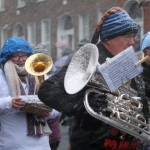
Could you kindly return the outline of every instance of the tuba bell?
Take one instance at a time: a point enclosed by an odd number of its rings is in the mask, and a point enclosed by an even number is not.
[[[95,118],[96,118],[122,131],[123,133],[131,135],[148,143],[150,143],[150,120],[147,124],[142,111],[143,105],[140,97],[136,97],[138,96],[138,94],[135,90],[124,85],[124,86],[119,87],[117,91],[113,92],[110,91],[103,77],[98,69],[100,65],[98,61],[99,55],[98,50],[96,45],[92,44],[89,43],[80,48],[77,52],[73,57],[67,69],[64,80],[64,85],[66,92],[70,94],[74,94],[78,92],[84,88],[86,86],[92,87],[86,91],[84,99],[84,105],[88,113]],[[109,116],[106,116],[102,113],[95,112],[90,106],[88,101],[88,97],[90,93],[96,93],[101,94],[105,93],[107,95],[108,105],[106,109],[110,114]],[[145,56],[141,53],[136,54],[143,58]],[[144,60],[145,62],[145,57]]]
[[[34,54],[29,57],[28,58],[25,63],[25,68],[28,73],[32,75],[38,76],[39,80],[40,84],[41,83],[45,80],[44,79],[43,75],[47,73],[51,70],[53,63],[53,62],[50,56],[46,54],[42,53],[38,53]]]

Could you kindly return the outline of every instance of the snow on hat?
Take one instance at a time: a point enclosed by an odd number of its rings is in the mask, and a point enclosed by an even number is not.
[[[142,52],[145,48],[150,46],[150,32],[147,32],[143,37],[141,41],[141,47],[140,49]]]
[[[100,36],[101,41],[106,41],[111,39],[119,35],[123,35],[129,33],[137,33],[138,31],[138,27],[137,25],[127,13],[126,11],[121,8],[117,6],[113,7],[107,11],[105,13],[100,20],[100,21],[97,26],[93,37],[92,39],[92,43],[96,44]]]
[[[6,61],[8,57],[16,53],[21,52],[22,52],[28,55],[32,55],[34,52],[31,46],[30,45],[25,39],[17,37],[13,37],[8,39],[7,39],[4,44],[1,51],[0,58],[0,65],[5,61]]]

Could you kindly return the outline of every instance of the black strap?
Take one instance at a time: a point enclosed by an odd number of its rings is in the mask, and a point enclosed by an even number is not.
[[[146,123],[148,123],[149,114],[149,110],[147,98],[145,95],[146,94],[142,92],[138,92],[142,100],[143,106],[143,110],[144,116],[146,120]]]
[[[138,93],[141,98],[143,106],[143,110],[144,116],[146,120],[146,123],[148,123],[148,118],[150,117],[148,103],[148,98],[146,97],[145,90],[145,83],[141,74],[139,75],[134,78],[135,80],[136,85],[138,90]]]
[[[91,41],[92,44],[97,44],[97,43],[99,39],[99,33],[96,28],[95,31]]]

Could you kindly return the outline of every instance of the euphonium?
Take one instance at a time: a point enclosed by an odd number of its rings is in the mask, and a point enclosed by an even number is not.
[[[147,124],[142,111],[143,105],[140,97],[137,97],[137,93],[134,89],[126,87],[125,85],[118,88],[118,90],[114,92],[110,92],[110,91],[98,68],[99,68],[100,64],[99,65],[98,60],[99,54],[96,45],[92,44],[86,44],[86,45],[80,48],[76,54],[75,54],[70,63],[67,70],[64,81],[64,85],[66,92],[70,94],[74,94],[84,88],[84,86],[89,86],[90,88],[86,91],[84,99],[84,104],[86,109],[90,115],[108,124],[117,128],[122,131],[122,132],[127,133],[137,138],[145,141],[150,144],[150,130],[149,132],[150,127],[149,123]],[[111,114],[108,116],[106,116],[101,113],[98,113],[93,110],[90,106],[88,101],[88,97],[90,92],[95,93],[97,93],[101,94],[105,93],[107,95],[108,105],[106,109]],[[137,55],[142,54],[144,56],[140,51]],[[135,64],[138,65],[140,64]]]
[[[43,75],[47,73],[51,70],[53,63],[53,62],[50,56],[46,54],[42,53],[38,53],[33,55],[32,55],[29,57],[28,58],[25,63],[25,67],[28,73],[29,73],[33,75],[38,76],[39,80],[40,84],[41,83],[45,80],[44,79]]]

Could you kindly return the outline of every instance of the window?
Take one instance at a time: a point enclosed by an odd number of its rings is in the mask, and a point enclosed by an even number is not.
[[[7,39],[8,37],[8,33],[6,32],[8,32],[6,27],[4,26],[1,31],[1,47],[2,47],[4,43]]]
[[[18,37],[24,38],[24,33],[23,26],[19,23],[17,24],[16,24],[13,32],[13,36]]]
[[[89,20],[88,13],[84,13],[80,15],[79,18],[79,40],[81,40],[85,39],[89,40]]]
[[[43,20],[42,21],[42,28],[41,32],[43,33],[41,33],[42,37],[42,43],[45,43],[47,45],[47,49],[49,52],[49,54],[51,54],[50,45],[50,20],[49,19],[45,19]]]
[[[37,0],[37,2],[42,2],[47,0]]]
[[[135,2],[131,5],[131,6],[128,13],[129,13],[130,17],[133,19],[138,19],[142,18],[142,11],[140,6],[139,8],[139,3]]]
[[[18,0],[18,8],[24,7],[26,5],[26,1],[24,0]]]
[[[68,45],[72,48],[70,49],[74,50],[74,33],[73,22],[71,17],[70,14],[68,14],[66,13],[62,15],[59,20],[57,33],[58,37],[57,35],[57,41],[64,41],[62,42],[68,43]],[[58,47],[57,49],[57,58],[61,57],[62,56],[62,52]]]
[[[67,18],[64,19],[64,30],[68,30],[72,29],[72,25],[73,27],[71,17],[69,15],[65,17]]]
[[[98,23],[104,14],[109,8],[107,7],[103,7],[105,8],[100,8],[98,11]]]
[[[0,11],[4,11],[5,9],[5,0],[0,0]]]
[[[27,29],[28,36],[28,40],[32,47],[34,47],[36,43],[35,42],[35,23],[34,22],[30,22],[30,24],[29,22],[27,27],[28,31]]]
[[[100,21],[100,20],[104,14],[109,8],[105,7],[106,8],[100,8],[98,11],[98,20],[97,25]],[[99,43],[100,39],[100,37],[98,41]]]

